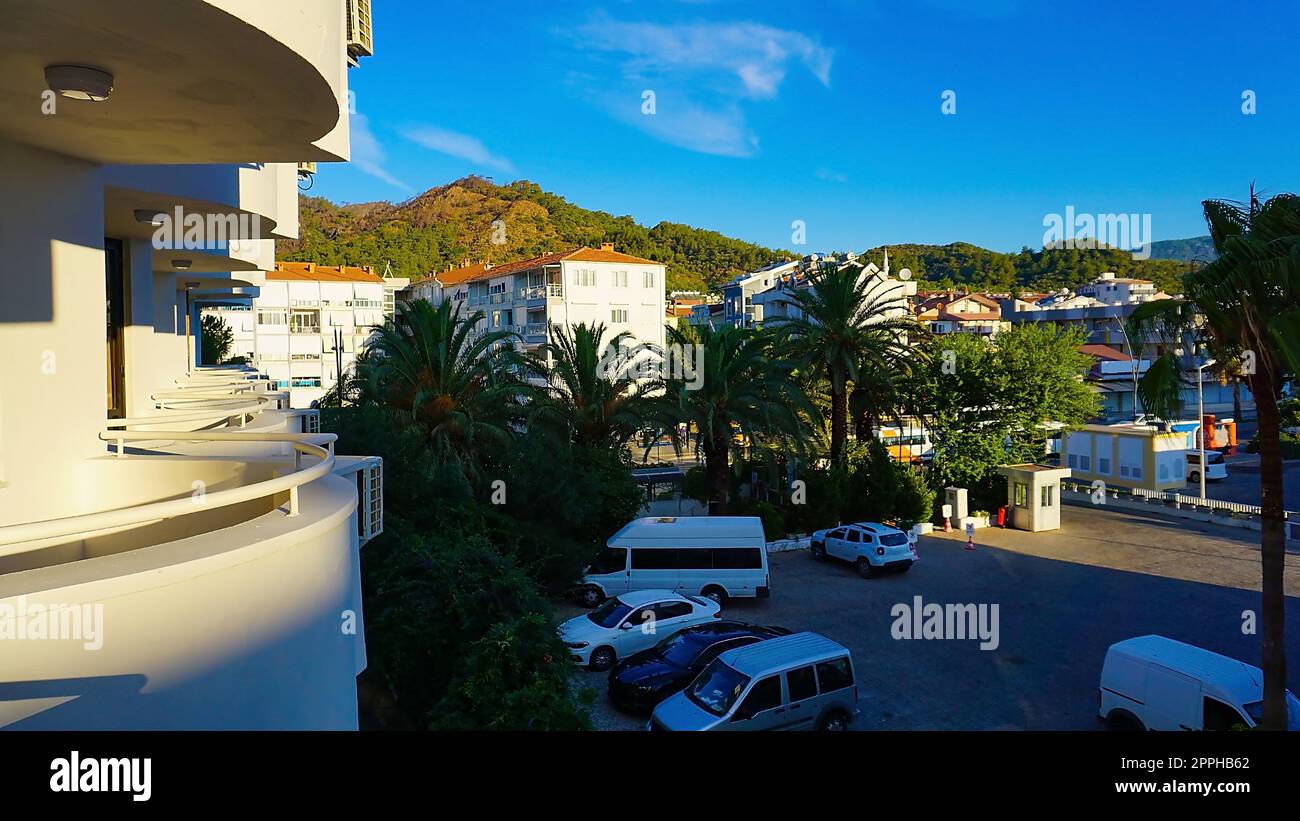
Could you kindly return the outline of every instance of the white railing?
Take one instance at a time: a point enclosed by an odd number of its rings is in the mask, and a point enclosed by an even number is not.
[[[518,298],[523,300],[534,299],[541,299],[546,297],[546,285],[539,285],[537,286],[529,286],[518,289]]]
[[[86,537],[99,533],[147,524],[200,512],[267,498],[288,491],[289,497],[288,516],[299,516],[298,488],[324,477],[333,470],[335,434],[260,433],[216,431],[126,431],[112,430],[100,433],[101,438],[134,441],[166,440],[200,442],[211,441],[266,442],[288,444],[294,449],[294,472],[252,484],[213,492],[108,511],[0,527],[0,556],[14,555],[38,548],[29,544],[79,534]],[[319,460],[316,464],[302,468],[302,455],[314,456]]]
[[[547,322],[538,323],[537,322],[524,324],[524,336],[547,336]]]
[[[1102,488],[1095,488],[1089,483],[1068,479],[1063,481],[1063,490],[1089,494],[1101,490],[1114,498],[1126,496],[1152,503],[1171,503],[1178,507],[1198,508],[1208,510],[1218,510],[1236,514],[1258,516],[1262,514],[1262,506],[1188,495],[1172,490],[1160,491],[1141,488],[1130,488],[1118,486],[1106,486]]]
[[[563,286],[560,284],[548,284],[547,289],[547,293],[548,297],[554,297],[558,298],[563,296]]]

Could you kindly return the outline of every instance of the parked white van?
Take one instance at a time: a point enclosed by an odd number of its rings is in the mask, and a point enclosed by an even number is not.
[[[652,731],[674,731],[846,730],[857,715],[857,687],[851,655],[848,649],[818,634],[805,631],[722,652],[688,686],[657,705],[646,728]]]
[[[1228,473],[1226,464],[1223,454],[1217,451],[1206,450],[1205,480],[1212,482],[1227,478]],[[1201,476],[1200,454],[1198,450],[1188,450],[1186,458],[1186,481],[1190,483],[1199,483]]]
[[[606,599],[630,591],[657,589],[673,590],[684,595],[698,594],[712,598],[721,604],[731,597],[767,597],[770,593],[766,544],[761,521],[758,517],[650,517],[634,520],[612,536],[587,571],[578,592],[580,602],[592,608]]]
[[[1111,729],[1150,730],[1228,730],[1237,724],[1253,728],[1262,716],[1263,673],[1259,668],[1207,650],[1157,635],[1147,635],[1116,643],[1108,649],[1102,669],[1099,692],[1099,716]],[[1286,695],[1290,730],[1300,729],[1300,702],[1288,691]]]

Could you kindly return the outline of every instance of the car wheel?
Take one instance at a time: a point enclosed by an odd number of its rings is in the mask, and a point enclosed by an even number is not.
[[[581,604],[586,607],[593,608],[601,604],[606,598],[599,588],[589,586],[581,590],[579,598]]]
[[[817,561],[824,561],[826,557],[826,552],[824,543],[817,543],[815,542],[811,544],[811,549],[812,557]]]
[[[860,576],[864,578],[869,578],[875,574],[875,569],[871,564],[868,559],[864,557],[860,557],[856,562],[856,568]]]
[[[714,601],[721,606],[725,604],[727,600],[727,595],[726,590],[718,586],[709,586],[700,591],[702,595]]]
[[[1134,715],[1124,710],[1113,710],[1107,717],[1105,722],[1107,730],[1118,731],[1141,731],[1145,729],[1141,721]]]
[[[613,649],[609,647],[600,647],[593,651],[589,660],[589,667],[592,671],[601,672],[610,669],[614,664],[616,660],[616,655]]]
[[[1192,483],[1199,483],[1200,479],[1200,473],[1195,471],[1191,473],[1188,481]]]
[[[820,721],[818,729],[822,731],[835,732],[842,732],[848,730],[849,720],[849,716],[844,712],[840,710],[833,710],[825,715]]]

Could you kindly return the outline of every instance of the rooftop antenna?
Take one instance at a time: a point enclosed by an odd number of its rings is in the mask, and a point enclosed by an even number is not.
[[[391,261],[386,259],[385,267],[384,271],[382,275],[383,278],[391,278]]]

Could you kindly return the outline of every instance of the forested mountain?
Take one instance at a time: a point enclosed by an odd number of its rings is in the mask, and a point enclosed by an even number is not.
[[[419,277],[467,260],[502,263],[539,254],[612,242],[618,251],[665,263],[668,290],[715,288],[733,276],[794,255],[723,236],[716,232],[664,221],[649,229],[630,218],[582,208],[523,180],[502,186],[478,177],[469,177],[435,188],[401,204],[371,203],[338,206],[322,198],[302,198],[300,208],[301,240],[279,242],[279,259],[327,264],[373,265],[381,269],[389,262],[394,276]]]
[[[612,242],[619,251],[665,263],[668,289],[714,289],[738,273],[755,270],[773,261],[794,258],[794,252],[762,247],[708,230],[664,221],[648,229],[631,218],[582,208],[525,180],[501,186],[473,175],[430,190],[401,204],[383,202],[337,205],[317,196],[300,198],[300,240],[278,242],[280,260],[389,267],[393,276],[420,277],[469,260],[502,263],[544,253]],[[1181,290],[1176,280],[1189,264],[1173,260],[1134,260],[1128,252],[1112,249],[1057,249],[1003,253],[960,242],[947,245],[890,245],[891,269],[910,268],[922,287],[968,287],[994,291],[1047,290],[1081,284],[1105,271],[1153,280],[1173,294]],[[870,249],[868,258],[880,264],[882,248]]]
[[[1206,236],[1192,238],[1151,242],[1151,258],[1156,259],[1168,259],[1186,261],[1197,261],[1204,262],[1212,260],[1217,256],[1211,237]]]

